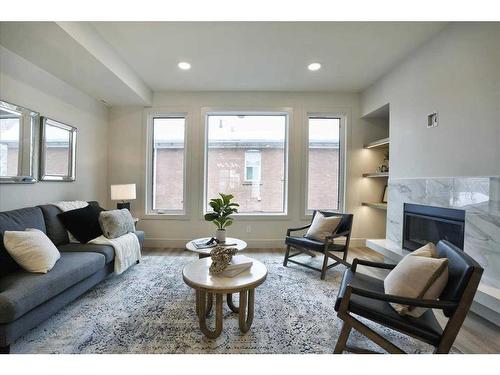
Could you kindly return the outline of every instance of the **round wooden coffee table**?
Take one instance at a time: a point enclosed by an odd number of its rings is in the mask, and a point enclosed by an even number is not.
[[[197,249],[193,242],[198,241],[205,240],[207,241],[211,238],[209,237],[206,238],[202,238],[196,239],[190,241],[185,245],[186,249],[193,252],[198,253],[200,259],[205,257],[209,257],[210,253],[213,248]],[[240,252],[244,250],[247,246],[246,242],[240,239],[235,238],[227,237],[225,243],[218,244],[219,246],[234,247]]]
[[[204,258],[192,262],[184,267],[183,272],[183,278],[185,283],[196,291],[196,312],[198,316],[200,328],[204,335],[212,339],[217,338],[222,331],[223,323],[222,319],[223,297],[225,293],[228,297],[227,302],[230,309],[234,312],[239,314],[239,328],[244,333],[249,330],[253,321],[254,313],[254,304],[255,288],[262,284],[265,280],[267,276],[267,269],[263,263],[254,259],[251,268],[233,277],[214,276],[209,273],[209,268],[212,262],[211,258]],[[216,304],[215,311],[215,330],[210,330],[207,326],[206,322],[207,312],[211,308],[213,295],[215,295]],[[231,298],[233,293],[239,293],[239,307],[234,306]]]

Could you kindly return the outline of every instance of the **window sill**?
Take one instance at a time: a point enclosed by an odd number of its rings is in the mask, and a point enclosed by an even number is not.
[[[290,220],[290,217],[288,213],[278,213],[274,214],[270,213],[264,213],[248,214],[233,214],[232,216],[235,221],[283,221]]]
[[[139,218],[142,220],[183,220],[187,221],[191,219],[190,218],[187,214],[181,213],[157,213],[152,212],[144,214]]]

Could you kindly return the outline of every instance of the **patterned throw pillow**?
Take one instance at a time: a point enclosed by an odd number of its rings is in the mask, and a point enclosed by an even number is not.
[[[133,219],[128,209],[122,209],[116,210],[104,211],[100,213],[99,218],[99,222],[102,232],[105,237],[109,239],[113,239],[121,236],[130,232],[135,232],[135,228]]]

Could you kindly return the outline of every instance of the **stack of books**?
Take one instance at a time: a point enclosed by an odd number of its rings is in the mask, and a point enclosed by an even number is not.
[[[234,277],[243,272],[251,268],[252,264],[252,259],[242,255],[235,255],[232,259],[229,265],[222,272],[217,275],[219,276],[230,277]]]
[[[217,246],[228,247],[235,246],[238,244],[234,243],[225,243],[227,242],[221,243],[219,243],[213,238],[208,239],[204,239],[193,241],[192,240],[193,245],[198,249],[203,249],[212,248]]]
[[[201,239],[203,240],[194,241],[192,242],[194,246],[198,249],[203,249],[212,248],[216,246],[217,246],[217,242],[215,240],[211,239]]]

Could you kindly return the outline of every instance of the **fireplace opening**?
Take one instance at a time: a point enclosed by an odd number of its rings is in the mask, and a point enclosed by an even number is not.
[[[446,240],[463,250],[464,242],[465,212],[464,210],[445,208],[406,203],[404,205],[403,230],[403,248],[408,250],[413,251],[430,242],[436,243],[440,240]]]

